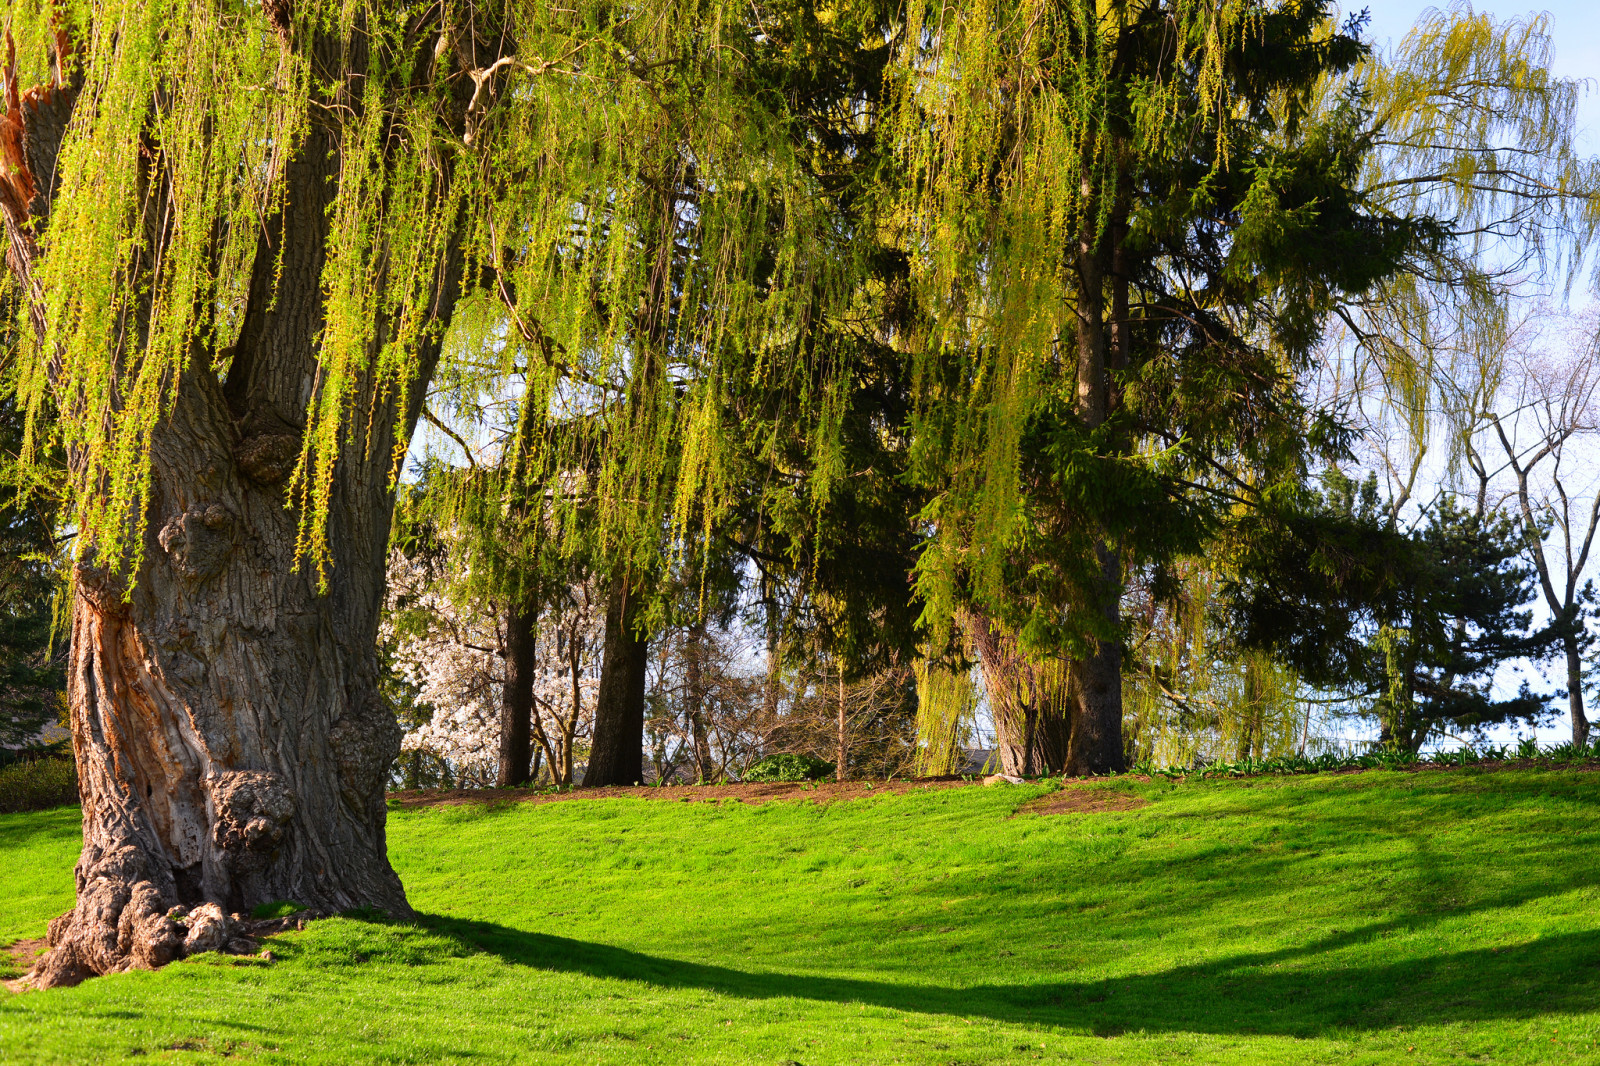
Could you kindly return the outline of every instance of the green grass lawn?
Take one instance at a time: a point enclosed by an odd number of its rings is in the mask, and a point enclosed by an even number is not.
[[[1600,1062],[1600,779],[1589,773],[1464,770],[1119,786],[1153,801],[1136,811],[1046,816],[1012,813],[1049,786],[969,788],[834,803],[700,804],[624,799],[393,812],[390,851],[422,920],[408,926],[335,918],[273,941],[276,964],[208,957],[52,992],[0,997],[0,1062],[209,1061],[438,1063],[977,1063],[1026,1061],[1120,1063]],[[70,906],[77,811],[0,816],[0,939],[42,935],[46,918]]]

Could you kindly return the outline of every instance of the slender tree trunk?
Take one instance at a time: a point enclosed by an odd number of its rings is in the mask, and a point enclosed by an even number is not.
[[[648,643],[635,630],[632,617],[635,612],[626,581],[620,576],[614,579],[607,607],[604,656],[595,713],[593,740],[583,786],[632,785],[642,782],[645,695],[648,661]]]
[[[1529,481],[1533,468],[1554,453],[1557,470],[1560,463],[1559,443],[1567,438],[1564,433],[1528,458],[1522,457],[1498,417],[1491,415],[1491,420],[1506,454],[1509,465],[1517,477],[1519,507],[1528,548],[1548,608],[1558,618],[1569,612],[1578,612],[1574,619],[1581,625],[1582,609],[1576,598],[1578,577],[1584,572],[1596,532],[1600,530],[1600,492],[1592,499],[1578,552],[1574,555],[1564,489],[1560,524],[1566,539],[1564,595],[1557,595],[1553,569],[1543,549],[1541,526],[1536,517]],[[1582,697],[1582,673],[1576,635],[1563,638],[1568,671],[1569,709],[1571,713],[1574,746],[1587,745],[1589,728]],[[1480,474],[1480,501],[1486,496],[1487,476]]]
[[[776,599],[769,598],[765,607],[766,635],[766,673],[763,691],[763,710],[764,728],[770,730],[776,724],[781,695],[781,640],[779,614]]]
[[[506,620],[506,672],[501,711],[497,783],[498,787],[516,787],[531,781],[533,697],[536,666],[536,647],[535,630],[538,618],[538,605],[532,601],[508,609]]]
[[[846,684],[842,666],[838,675],[837,701],[836,771],[836,781],[841,782],[847,780],[848,750],[846,700]]]
[[[1574,746],[1583,747],[1588,744],[1589,724],[1586,716],[1583,695],[1583,667],[1580,650],[1576,637],[1570,636],[1564,640],[1567,671],[1568,699],[1573,731]]]
[[[713,773],[713,762],[705,722],[705,699],[704,664],[706,632],[704,621],[697,621],[689,627],[685,644],[685,697],[698,781],[709,782]]]

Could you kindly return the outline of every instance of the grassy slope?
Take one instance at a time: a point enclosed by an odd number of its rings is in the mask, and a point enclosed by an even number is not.
[[[1465,771],[1131,786],[1155,802],[1129,813],[1007,817],[1044,786],[960,790],[844,803],[704,806],[631,799],[394,813],[390,849],[424,922],[412,928],[338,919],[276,942],[279,963],[198,961],[0,1001],[0,1061],[103,1061],[148,1052],[185,1062],[232,1056],[295,1062],[983,1062],[1600,1062],[1600,823],[1594,816],[1600,781],[1585,773]],[[20,864],[38,877],[0,875],[0,936],[41,932],[43,916],[68,906],[74,825],[53,814],[0,818],[0,870]],[[26,897],[49,881],[49,906]]]

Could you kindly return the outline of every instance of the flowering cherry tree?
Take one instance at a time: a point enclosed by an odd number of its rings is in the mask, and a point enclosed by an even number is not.
[[[391,556],[387,607],[380,636],[396,679],[410,691],[413,712],[400,714],[406,730],[401,751],[426,755],[444,767],[446,781],[462,787],[492,785],[497,771],[501,705],[507,680],[505,614],[500,604],[460,594],[469,583],[458,573],[452,578],[448,548],[441,559],[424,559],[396,552]],[[570,586],[541,611],[537,633],[533,734],[548,781],[570,785],[576,760],[585,752],[593,716],[603,648],[604,611],[588,581]]]

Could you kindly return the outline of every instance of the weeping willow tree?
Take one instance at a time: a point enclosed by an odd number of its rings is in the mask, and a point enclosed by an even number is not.
[[[1301,477],[1308,449],[1333,442],[1330,427],[1305,408],[1296,390],[1328,313],[1394,272],[1412,246],[1440,239],[1428,220],[1377,208],[1360,194],[1358,176],[1367,153],[1360,93],[1352,88],[1332,109],[1316,107],[1324,80],[1351,71],[1366,53],[1356,22],[1337,30],[1322,0],[1019,0],[995,4],[913,7],[900,74],[906,190],[903,233],[928,323],[908,341],[917,371],[917,470],[936,493],[924,517],[938,532],[919,562],[918,585],[935,628],[962,613],[1010,636],[1031,660],[1069,659],[1070,771],[1093,772],[1122,766],[1122,595],[1128,574],[1197,550],[1237,504]]]
[[[326,913],[363,905],[408,914],[404,892],[385,855],[383,784],[400,736],[378,693],[375,642],[396,477],[431,386],[470,370],[489,394],[521,396],[521,467],[554,489],[556,535],[593,537],[624,576],[656,559],[663,515],[681,532],[703,529],[730,492],[719,412],[728,353],[762,353],[746,374],[816,381],[796,339],[838,290],[850,263],[785,121],[783,96],[757,100],[744,80],[763,59],[763,34],[745,9],[713,3],[590,4],[184,0],[89,0],[64,6],[24,1],[10,6],[0,205],[29,341],[8,384],[31,417],[30,456],[60,445],[69,459],[63,497],[74,540],[69,700],[85,810],[77,908],[56,922],[34,983],[61,984],[228,943],[227,913],[286,898]],[[704,254],[677,260],[668,251],[691,228]],[[825,421],[829,392],[799,388],[816,419]],[[185,927],[174,908],[211,908]]]
[[[1387,476],[1393,513],[1416,501],[1419,484],[1428,482],[1426,462],[1441,450],[1445,484],[1477,499],[1480,518],[1491,503],[1485,496],[1498,464],[1483,457],[1475,440],[1506,385],[1506,357],[1518,322],[1529,317],[1517,304],[1535,296],[1564,301],[1581,276],[1600,224],[1600,160],[1579,150],[1578,104],[1586,88],[1582,80],[1557,77],[1550,68],[1555,45],[1549,14],[1501,20],[1460,1],[1424,13],[1394,49],[1349,72],[1369,96],[1369,136],[1377,149],[1368,157],[1360,181],[1369,198],[1393,211],[1425,212],[1446,221],[1451,239],[1347,308],[1340,329],[1329,338],[1332,351],[1326,385],[1368,439],[1367,460]],[[1568,708],[1577,744],[1587,738],[1580,625],[1564,640]],[[1570,610],[1572,597],[1548,596],[1552,612]],[[1529,522],[1522,532],[1535,547],[1545,534]],[[1345,90],[1344,79],[1329,79],[1325,101]]]
[[[918,661],[914,667],[917,708],[916,726],[917,736],[916,772],[920,776],[937,776],[955,774],[964,763],[964,745],[970,741],[975,730],[975,714],[978,694],[969,671],[951,669],[925,659]]]
[[[1556,77],[1550,69],[1554,45],[1549,14],[1500,21],[1457,0],[1446,8],[1426,11],[1396,47],[1323,84],[1319,106],[1327,109],[1356,84],[1367,97],[1367,135],[1376,149],[1365,158],[1360,180],[1365,196],[1389,212],[1431,215],[1444,221],[1449,238],[1341,310],[1340,330],[1329,336],[1349,357],[1334,364],[1371,404],[1367,420],[1390,423],[1398,446],[1389,473],[1397,502],[1409,498],[1434,435],[1442,427],[1452,470],[1469,461],[1462,442],[1498,386],[1511,316],[1508,305],[1520,294],[1565,294],[1577,280],[1600,224],[1600,161],[1579,151],[1577,106],[1585,88],[1581,80]]]

